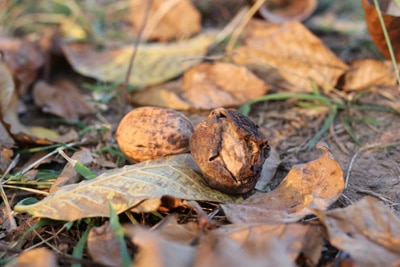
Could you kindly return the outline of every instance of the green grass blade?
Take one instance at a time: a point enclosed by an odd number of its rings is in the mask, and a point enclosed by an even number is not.
[[[72,254],[73,258],[78,259],[82,259],[83,257],[83,253],[85,246],[87,242],[88,236],[91,228],[94,225],[90,224],[87,227],[87,228],[77,244],[76,245],[74,249]],[[81,264],[79,263],[74,263],[70,265],[73,267],[81,267]]]
[[[342,108],[345,106],[341,103],[332,101],[332,100],[324,96],[317,94],[295,93],[277,93],[275,94],[270,94],[262,96],[258,98],[256,98],[250,101],[239,108],[239,112],[240,112],[245,115],[248,115],[250,111],[251,105],[260,102],[264,101],[279,100],[295,99],[313,101],[317,101],[321,102],[322,105],[329,105],[334,104]]]
[[[318,142],[322,137],[323,134],[328,130],[330,126],[333,122],[337,114],[337,110],[338,110],[337,106],[333,105],[331,108],[330,112],[324,122],[324,123],[321,128],[316,134],[310,142],[308,146],[308,150],[309,150],[315,147]]]
[[[131,267],[132,265],[132,260],[129,254],[124,238],[124,230],[122,226],[119,221],[119,218],[110,201],[109,200],[110,218],[110,226],[116,237],[120,245],[120,247],[122,258],[122,263],[123,267]]]

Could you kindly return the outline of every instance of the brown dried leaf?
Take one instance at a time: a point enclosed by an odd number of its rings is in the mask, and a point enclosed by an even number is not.
[[[268,193],[257,193],[239,204],[222,204],[221,206],[225,213],[229,221],[236,223],[244,223],[253,222],[258,223],[294,222],[311,213],[311,209],[319,209],[324,210],[339,198],[344,188],[343,173],[339,165],[332,157],[326,147],[319,144],[316,146],[323,151],[323,155],[313,161],[300,165],[295,165],[290,171],[286,177],[276,189]]]
[[[141,90],[134,91],[130,96],[130,102],[136,105],[143,106],[155,106],[174,109],[177,110],[188,110],[192,108],[191,104],[181,97],[182,91],[182,78],[177,80],[162,84],[145,88]]]
[[[69,120],[76,120],[83,116],[88,114],[92,112],[92,111],[89,105],[84,99],[83,95],[79,91],[74,84],[66,80],[58,80],[52,85],[47,84],[45,81],[38,81],[35,85],[33,89],[33,97],[36,105],[42,108],[42,112],[50,113]]]
[[[51,193],[55,192],[56,190],[62,186],[69,184],[77,183],[80,179],[80,175],[78,173],[72,165],[68,163],[65,166],[61,173],[54,182],[51,187],[49,191]],[[76,152],[72,155],[71,159],[79,162],[86,166],[93,162],[93,158],[91,154],[89,149],[83,149],[81,150]]]
[[[201,30],[201,16],[200,14],[189,0],[153,0],[152,5],[148,14],[147,22],[142,35],[144,40],[152,40],[167,41],[173,39],[185,39],[197,33]],[[135,32],[138,33],[143,22],[143,19],[146,15],[148,2],[140,0],[130,0],[130,20]]]
[[[169,83],[148,88],[133,93],[131,98],[133,103],[143,105],[152,105],[183,110],[187,110],[192,108],[208,110],[220,107],[230,107],[239,106],[255,98],[263,95],[267,93],[270,87],[246,68],[226,63],[217,62],[215,63],[202,63],[185,72],[183,80],[173,81]]]
[[[296,20],[302,21],[310,17],[317,7],[317,0],[302,0],[298,1],[288,0],[273,0],[271,1],[266,1],[263,6],[259,10],[260,14],[267,20],[272,22],[281,23],[285,21]]]
[[[193,266],[198,267],[208,266],[213,267],[227,266],[234,267],[250,266],[255,267],[273,267],[277,266],[284,267],[290,267],[295,266],[286,254],[285,249],[281,242],[274,238],[260,239],[255,240],[251,239],[246,239],[240,243],[227,236],[220,236],[209,234],[201,238],[199,246]]]
[[[119,241],[115,236],[108,222],[107,222],[101,226],[92,228],[89,233],[87,244],[88,251],[91,257],[95,262],[100,263],[107,266],[122,266],[122,259]]]
[[[2,62],[0,62],[0,118],[9,132],[12,137],[16,140],[23,142],[28,142],[40,144],[48,144],[52,142],[57,140],[60,136],[55,132],[49,129],[40,127],[28,127],[24,125],[19,121],[18,114],[18,97],[15,91],[15,85],[9,70],[7,66]]]
[[[207,110],[222,107],[231,107],[241,105],[255,98],[266,94],[270,87],[252,73],[246,68],[227,63],[215,62],[217,63],[203,63],[196,66],[184,73],[182,88],[183,92],[181,97],[189,102],[191,106],[197,109],[203,109]]]
[[[315,266],[317,264],[321,254],[322,248],[322,238],[316,226],[297,224],[264,224],[236,225],[234,224],[223,226],[213,231],[214,234],[228,236],[243,246],[247,243],[251,242],[255,244],[262,244],[265,240],[272,239],[276,239],[283,245],[286,256],[284,257],[290,259],[294,264],[297,258],[302,254],[308,258],[308,262]],[[256,245],[254,250],[262,248]]]
[[[392,86],[396,85],[397,78],[394,70],[393,65],[390,61],[381,61],[370,59],[362,59],[364,60],[359,60],[349,63],[350,67],[346,72],[343,77],[341,83],[343,82],[342,89],[346,91],[357,91],[365,89],[371,86]]]
[[[198,58],[206,54],[207,48],[211,43],[213,38],[204,34],[201,34],[189,40],[166,44],[144,44],[139,46],[135,59],[135,66],[130,75],[130,81],[131,85],[139,86],[152,85],[160,83],[175,77],[181,74],[187,69],[195,65],[201,61]],[[97,50],[93,45],[75,43],[62,45],[63,50],[68,60],[75,70],[81,74],[103,81],[118,82],[124,82],[133,50],[132,45],[128,45],[120,48],[105,48],[102,50]]]
[[[11,73],[18,85],[16,89],[18,96],[23,96],[27,93],[28,88],[35,80],[41,67],[43,66],[44,62],[44,58],[38,46],[29,41],[18,38],[7,38],[3,36],[0,36],[0,50],[4,55],[4,59],[10,69]]]
[[[395,56],[397,62],[400,62],[400,42],[398,41],[400,37],[400,9],[395,1],[382,0],[378,0],[379,6],[381,11],[385,26],[388,32],[389,37]],[[387,58],[390,59],[390,55],[383,31],[380,23],[378,14],[373,0],[363,0],[362,2],[365,13],[365,17],[367,24],[368,30],[371,36],[374,43],[382,54]]]
[[[163,266],[167,267],[172,266],[180,267],[191,266],[195,255],[195,248],[184,242],[179,242],[166,239],[156,231],[152,231],[138,226],[134,227],[126,227],[126,232],[131,238],[132,243],[139,247],[139,251],[135,257],[134,266],[144,267],[153,266]]]
[[[36,248],[22,253],[18,256],[16,260],[6,265],[5,267],[58,267],[57,258],[55,254],[50,250],[46,248]]]
[[[229,203],[241,200],[241,198],[227,195],[212,189],[204,184],[200,174],[196,172],[198,168],[190,154],[183,154],[155,160],[151,160],[117,169],[102,174],[95,179],[84,181],[78,184],[64,186],[54,193],[49,195],[41,201],[32,205],[17,205],[13,208],[18,212],[27,212],[34,216],[51,218],[58,220],[72,221],[88,217],[109,217],[109,200],[118,214],[133,207],[137,208],[145,200],[153,199],[158,200],[165,195],[181,199],[209,201]],[[144,212],[150,212],[157,209],[158,205],[150,205],[150,209],[140,208]]]
[[[348,253],[358,266],[398,266],[400,257],[400,219],[394,215],[391,210],[373,197],[366,197],[361,200],[348,207],[341,209],[336,209],[328,212],[316,211],[317,215],[326,227],[330,243],[336,247]]]
[[[323,45],[322,41],[310,32],[305,26],[298,22],[286,22],[281,25],[252,20],[247,27],[246,32],[245,45],[234,49],[232,58],[234,63],[247,66],[265,80],[268,84],[277,88],[286,89],[295,92],[311,92],[313,83],[322,88],[324,92],[329,92],[336,84],[339,78],[349,67]]]

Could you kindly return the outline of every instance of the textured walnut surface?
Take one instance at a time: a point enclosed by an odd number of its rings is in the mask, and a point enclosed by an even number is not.
[[[212,111],[206,119],[195,127],[194,132],[190,140],[190,150],[192,154],[203,173],[205,182],[210,186],[223,192],[234,194],[242,194],[253,190],[261,172],[262,166],[269,153],[268,141],[249,118],[232,109],[219,108]]]
[[[185,153],[189,152],[189,139],[193,132],[193,126],[190,120],[181,113],[173,110],[155,107],[141,107],[133,110],[127,114],[120,122],[116,133],[116,137],[121,150],[128,158],[131,162],[148,160],[176,154]]]

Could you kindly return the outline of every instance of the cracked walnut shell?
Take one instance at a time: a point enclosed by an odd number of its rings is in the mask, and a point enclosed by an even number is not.
[[[190,150],[192,155],[202,171],[204,180],[209,186],[222,192],[232,194],[242,194],[247,193],[253,190],[260,176],[263,164],[269,153],[269,149],[268,141],[258,129],[251,119],[232,109],[217,108],[211,111],[207,118],[195,127],[194,132],[190,139]]]

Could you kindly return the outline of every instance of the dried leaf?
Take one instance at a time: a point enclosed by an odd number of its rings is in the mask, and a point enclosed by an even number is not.
[[[204,34],[201,34],[189,40],[166,44],[144,44],[139,46],[135,59],[135,66],[130,75],[130,81],[131,85],[140,86],[151,85],[160,83],[175,77],[183,73],[187,69],[201,61],[198,58],[206,54],[207,48],[211,43],[213,38]],[[62,45],[63,50],[68,60],[75,70],[81,74],[103,81],[118,82],[124,82],[133,49],[131,44],[120,48],[106,48],[102,50],[98,50],[90,44],[81,44],[76,43]]]
[[[51,193],[55,192],[60,187],[68,184],[72,184],[78,182],[80,178],[80,176],[73,166],[70,164],[66,164],[60,175],[55,181],[52,185],[49,191]],[[91,154],[89,149],[83,149],[81,150],[76,152],[72,155],[71,159],[79,162],[86,166],[91,163],[93,162],[93,158]]]
[[[201,30],[201,16],[200,14],[189,0],[153,0],[151,7],[146,15],[148,2],[140,0],[130,0],[130,20],[135,32],[139,32],[145,16],[148,15],[146,26],[144,27],[142,36],[144,40],[152,40],[167,41],[171,39],[185,39],[197,33]]]
[[[324,210],[339,198],[344,188],[343,173],[339,165],[332,157],[326,147],[319,144],[316,146],[323,151],[323,155],[317,159],[308,163],[294,166],[279,186],[274,190],[268,193],[259,193],[252,196],[239,204],[223,204],[221,205],[229,221],[237,223],[260,222],[258,223],[293,222],[297,221],[306,215],[312,213],[310,209],[319,209]]]
[[[316,211],[316,213],[325,226],[327,230],[329,242],[336,247],[348,253],[355,262],[357,266],[398,266],[400,257],[400,221],[398,217],[392,213],[392,211],[374,198],[370,197],[366,197],[361,200],[348,207],[341,209],[336,209],[328,212]]]
[[[295,266],[286,254],[285,249],[281,242],[274,238],[269,238],[261,240],[245,239],[244,242],[240,243],[227,236],[218,236],[209,234],[201,238],[197,254],[193,266],[198,267],[208,266],[213,267],[227,266],[234,267],[250,266],[255,267],[276,267],[274,266],[290,267]]]
[[[396,85],[397,78],[392,63],[389,61],[381,61],[370,59],[364,59],[362,60],[358,60],[350,63],[350,68],[346,72],[343,77],[342,81],[343,85],[341,86],[343,90],[348,91],[357,91],[365,89],[371,86],[392,86]]]
[[[268,85],[258,78],[246,68],[227,63],[218,62],[214,63],[203,63],[196,66],[187,71],[183,76],[182,95],[181,97],[191,104],[191,106],[197,109],[203,109],[207,110],[222,107],[231,107],[241,105],[255,98],[266,94],[269,89]]]
[[[191,266],[195,253],[195,248],[187,244],[168,240],[159,235],[157,231],[153,231],[137,226],[135,227],[129,227],[125,230],[131,238],[132,243],[139,247],[139,251],[135,257],[134,266],[144,267],[153,266],[159,266],[174,267],[172,266],[180,267]]]
[[[68,120],[77,120],[82,116],[91,113],[92,111],[88,103],[84,99],[83,95],[79,91],[74,84],[66,80],[58,80],[52,85],[47,84],[45,81],[38,81],[35,85],[33,89],[33,97],[36,105],[42,108],[43,112],[51,113],[60,117],[64,118]]]
[[[138,90],[131,93],[130,102],[136,105],[143,106],[155,106],[174,109],[177,110],[188,110],[192,108],[191,104],[181,97],[182,91],[182,79],[179,79],[166,83],[145,88],[142,90]]]
[[[87,245],[88,251],[91,257],[95,262],[100,263],[107,266],[122,266],[122,261],[120,245],[118,240],[115,236],[108,222],[103,225],[98,227],[94,227],[90,230],[88,238]]]
[[[169,83],[147,88],[144,90],[133,92],[131,99],[133,103],[143,105],[152,105],[183,110],[194,109],[201,109],[208,110],[220,107],[230,107],[239,106],[255,98],[263,95],[267,93],[269,89],[268,85],[258,78],[246,68],[226,63],[217,62],[215,63],[202,63],[185,72],[182,80],[173,81]]]
[[[4,59],[8,66],[12,75],[17,82],[18,86],[16,89],[18,96],[24,96],[27,92],[29,87],[35,80],[41,67],[43,66],[44,62],[44,58],[38,46],[29,41],[18,38],[8,38],[1,36],[0,39],[0,50],[4,55]]]
[[[395,1],[378,0],[378,2],[382,15],[384,21],[385,27],[388,33],[395,56],[397,62],[400,62],[400,42],[398,41],[400,37],[400,8]],[[367,24],[368,30],[371,36],[374,43],[382,54],[387,58],[390,59],[390,55],[381,24],[380,23],[378,13],[374,4],[374,0],[363,0],[362,2],[365,13],[365,17]]]
[[[50,250],[46,248],[36,248],[22,253],[18,256],[16,260],[6,265],[5,267],[58,267],[57,258],[55,254]]]
[[[316,226],[297,224],[262,224],[238,225],[235,224],[223,226],[213,231],[214,234],[228,236],[243,246],[247,243],[251,242],[257,244],[261,244],[268,239],[277,239],[284,247],[285,252],[287,256],[284,258],[290,258],[293,263],[295,263],[297,258],[301,255],[308,257],[308,261],[313,263],[314,267],[318,263],[322,250],[322,238],[319,233],[319,231]],[[261,247],[255,245],[254,250],[261,248]]]
[[[281,23],[285,21],[296,20],[302,21],[310,17],[317,7],[317,0],[293,1],[283,0],[285,1],[279,0],[273,0],[271,1],[267,1],[259,10],[260,13],[266,20],[277,23]]]
[[[324,92],[329,92],[336,84],[340,76],[347,70],[348,66],[344,63],[323,45],[322,41],[310,32],[305,26],[298,22],[286,22],[280,25],[253,20],[249,24],[246,31],[245,45],[234,49],[232,58],[234,63],[247,66],[265,80],[268,84],[277,88],[286,89],[295,92],[311,92],[313,83],[322,88]]]
[[[226,202],[230,203],[240,200],[241,198],[226,195],[218,191],[211,189],[204,184],[200,175],[196,172],[197,168],[192,157],[188,154],[183,154],[155,160],[151,160],[137,164],[128,166],[105,173],[92,180],[82,182],[78,184],[64,186],[57,191],[36,204],[24,206],[20,205],[15,205],[15,211],[20,212],[28,212],[34,216],[51,218],[58,220],[74,221],[81,218],[90,217],[105,217],[109,216],[108,200],[109,200],[118,214],[128,209],[139,205],[143,200],[152,199],[158,199],[166,195],[181,199]],[[152,209],[143,211],[154,211],[154,206]]]
[[[40,127],[28,127],[21,124],[19,120],[17,111],[18,107],[18,99],[17,95],[15,91],[15,85],[11,75],[6,65],[0,61],[0,116],[5,125],[8,129],[11,136],[16,140],[23,142],[30,142],[40,144],[48,144],[52,142],[57,140],[60,136],[55,132],[49,129]]]

